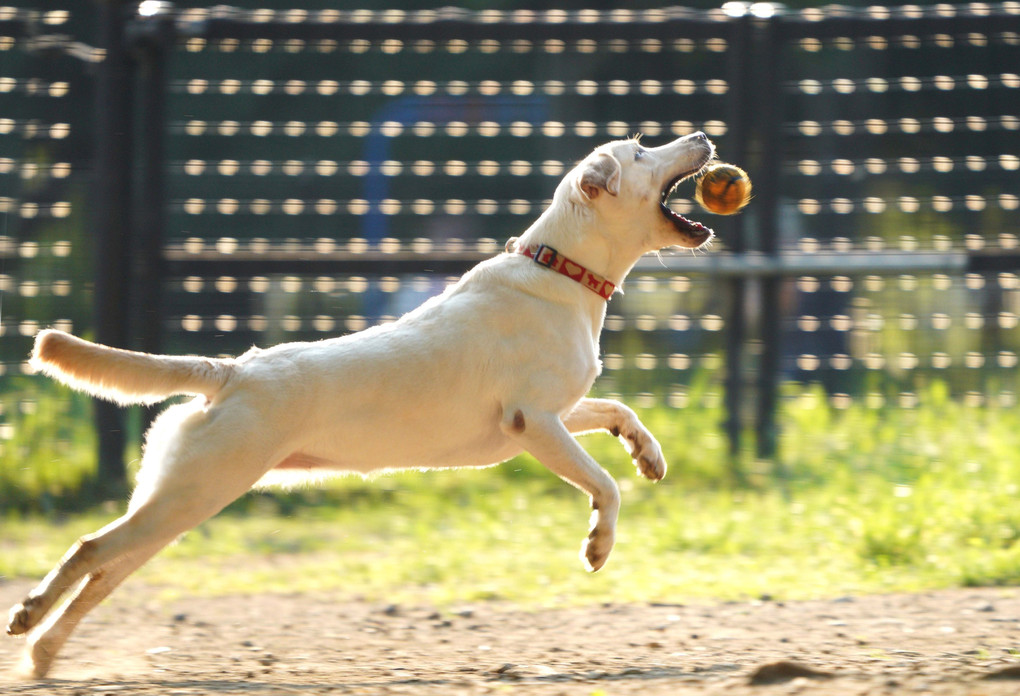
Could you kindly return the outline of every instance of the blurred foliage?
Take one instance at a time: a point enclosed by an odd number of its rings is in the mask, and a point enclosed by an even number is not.
[[[92,424],[90,403],[88,397],[58,393],[59,387],[30,377],[16,377],[5,381],[5,388],[0,394],[0,413],[9,423],[0,424],[0,510],[6,518],[28,511],[47,513],[70,509],[79,509],[95,502],[90,493],[94,488],[96,435]]]

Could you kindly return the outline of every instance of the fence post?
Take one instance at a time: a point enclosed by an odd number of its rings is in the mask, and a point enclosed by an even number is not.
[[[137,321],[138,347],[143,351],[157,353],[163,350],[163,298],[162,291],[165,269],[162,253],[166,223],[165,190],[166,72],[167,50],[173,40],[174,28],[170,4],[166,3],[165,11],[135,19],[128,27],[128,38],[138,57],[139,118],[141,122],[138,130],[140,157],[138,204],[133,237],[136,245],[136,259],[133,277],[134,295],[138,309]],[[150,420],[154,413],[149,408],[145,420]]]
[[[131,97],[132,79],[131,60],[125,45],[125,3],[121,0],[98,0],[99,45],[105,50],[105,57],[98,70],[95,107],[96,113],[94,185],[95,201],[92,218],[95,260],[94,292],[95,338],[99,343],[125,348],[128,338],[128,294],[130,249]],[[94,410],[98,441],[98,490],[100,494],[111,493],[126,483],[124,413],[117,405],[96,399]]]
[[[743,436],[744,384],[744,358],[747,320],[745,308],[747,281],[742,275],[734,274],[729,281],[730,304],[725,345],[726,358],[724,392],[726,419],[723,425],[730,449],[730,473],[736,483],[742,483],[745,477],[740,462]],[[750,17],[746,13],[732,20],[731,29],[728,39],[728,108],[727,121],[732,153],[725,158],[746,165],[750,160],[748,131],[751,103],[748,97],[748,91],[752,83],[753,55]],[[733,220],[727,244],[733,254],[739,255],[747,252],[748,219],[745,214]]]
[[[758,68],[756,96],[760,177],[756,177],[756,209],[760,252],[770,256],[778,255],[780,248],[778,225],[778,200],[783,138],[781,102],[783,97],[779,78],[782,47],[779,29],[782,20],[778,15],[762,21],[755,44]],[[776,419],[782,355],[782,323],[781,292],[784,279],[778,275],[766,275],[761,280],[761,306],[760,329],[762,345],[759,365],[756,422],[756,453],[760,459],[774,459],[778,454],[778,433]]]

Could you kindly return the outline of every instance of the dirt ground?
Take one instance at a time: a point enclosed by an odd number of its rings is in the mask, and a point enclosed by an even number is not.
[[[0,693],[51,696],[242,694],[246,696],[342,694],[414,695],[536,694],[540,696],[685,695],[769,696],[782,694],[1010,696],[1020,693],[1020,589],[975,589],[799,602],[766,601],[679,605],[616,605],[548,610],[524,610],[501,604],[479,603],[442,611],[427,607],[332,601],[322,596],[239,596],[159,602],[152,588],[129,585],[85,620],[68,644],[48,681],[20,681],[12,675],[24,641],[0,636]],[[0,582],[0,606],[11,606],[31,586],[24,582]]]

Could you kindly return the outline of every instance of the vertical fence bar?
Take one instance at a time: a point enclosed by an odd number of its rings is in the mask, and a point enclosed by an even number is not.
[[[125,44],[125,4],[120,0],[99,0],[98,20],[100,45],[106,52],[97,75],[94,187],[95,197],[92,219],[96,263],[94,293],[95,337],[98,342],[124,348],[128,341],[128,304],[130,241],[131,120],[132,98],[131,60]],[[112,403],[96,400],[94,412],[98,439],[98,487],[100,494],[115,491],[126,483],[124,416],[123,411]]]
[[[758,226],[760,251],[773,257],[779,253],[778,215],[779,177],[782,153],[782,95],[779,77],[782,51],[780,28],[782,18],[774,17],[760,23],[756,45],[758,67],[756,100],[758,120],[757,142],[760,151],[759,174],[756,178],[756,211],[759,222]],[[782,353],[782,321],[781,292],[783,277],[769,274],[761,279],[761,315],[760,319],[762,348],[759,365],[756,419],[756,450],[758,458],[771,459],[777,455],[778,435],[776,420]]]
[[[164,140],[166,128],[166,62],[167,48],[172,40],[172,19],[166,15],[135,20],[131,26],[130,38],[137,49],[138,60],[139,116],[141,123],[139,130],[139,184],[135,239],[137,246],[134,280],[136,289],[134,293],[139,310],[137,330],[139,348],[147,352],[160,352],[162,345],[162,325],[163,315],[162,287],[164,272],[162,249],[166,225],[165,214],[165,149]]]
[[[166,224],[165,159],[166,107],[166,68],[167,52],[173,41],[174,29],[172,16],[167,13],[135,19],[129,26],[129,39],[138,56],[139,146],[139,183],[137,212],[133,237],[137,246],[133,277],[133,295],[137,308],[137,346],[145,352],[160,353],[163,347],[163,286],[165,271],[163,248]],[[152,406],[144,410],[144,426],[152,421],[160,407]]]
[[[740,462],[743,440],[744,378],[744,350],[747,332],[746,328],[747,320],[745,308],[747,285],[745,277],[734,274],[728,283],[730,302],[725,348],[726,358],[724,392],[726,419],[723,424],[730,451],[730,472],[735,481],[742,482],[744,477]],[[751,20],[747,14],[733,20],[728,40],[728,106],[727,122],[731,154],[725,158],[745,164],[750,161],[748,123],[751,106],[747,92],[752,82]],[[726,241],[730,250],[737,255],[747,252],[748,217],[741,215],[734,220],[730,231],[731,235]]]

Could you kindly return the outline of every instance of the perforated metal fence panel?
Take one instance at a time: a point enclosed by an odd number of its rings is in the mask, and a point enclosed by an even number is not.
[[[91,280],[92,246],[86,227],[91,160],[91,103],[94,82],[88,68],[98,57],[89,46],[71,38],[92,35],[93,23],[87,13],[78,12],[78,3],[55,1],[32,12],[0,6],[0,462],[0,491],[6,490],[21,474],[16,466],[32,443],[32,430],[21,426],[27,419],[37,417],[40,410],[53,412],[55,427],[49,432],[51,449],[65,451],[72,445],[74,426],[66,421],[76,417],[88,427],[88,409],[74,411],[66,392],[49,394],[46,404],[39,398],[38,378],[27,376],[26,360],[34,333],[49,324],[70,331],[89,331],[91,320]],[[51,490],[41,474],[34,475],[42,490]]]
[[[881,255],[888,259],[1016,250],[1020,185],[1020,81],[1016,72],[1020,53],[1015,27],[977,21],[987,7],[877,8],[821,22],[809,12],[776,26],[780,37],[782,139],[778,225],[781,246],[810,255],[817,253]],[[785,281],[789,299],[783,372],[798,380],[822,380],[837,405],[861,396],[876,404],[888,399],[910,407],[933,380],[943,381],[969,402],[1014,403],[1017,386],[1017,277],[1014,270],[983,268],[978,263],[968,268],[898,269],[890,273],[864,268],[797,275]],[[946,20],[928,27],[921,17]]]
[[[84,193],[89,177],[90,154],[88,144],[92,124],[74,105],[91,95],[91,81],[81,67],[82,59],[68,54],[61,41],[31,36],[12,8],[0,8],[0,93],[3,105],[0,119],[0,281],[4,313],[0,319],[0,376],[18,375],[27,343],[44,322],[61,320],[64,327],[74,329],[73,319],[82,317],[78,296],[82,290],[82,268],[88,266],[90,250],[84,235]],[[36,14],[34,22],[41,31],[65,33],[83,28],[83,21],[74,22],[67,3],[54,3],[45,11]]]

